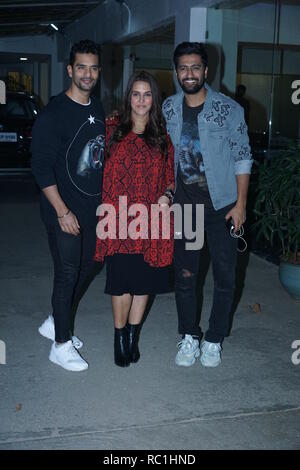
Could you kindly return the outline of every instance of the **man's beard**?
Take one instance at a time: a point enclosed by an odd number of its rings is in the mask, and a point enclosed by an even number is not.
[[[74,82],[78,89],[82,90],[83,91],[91,91],[95,88],[96,84],[96,82],[95,81],[91,81],[89,85],[86,85],[82,84],[80,80],[74,80]]]
[[[196,94],[203,88],[205,81],[204,77],[203,80],[201,82],[197,81],[193,87],[187,87],[184,85],[184,81],[180,83],[180,85],[185,94],[189,94],[191,95]]]

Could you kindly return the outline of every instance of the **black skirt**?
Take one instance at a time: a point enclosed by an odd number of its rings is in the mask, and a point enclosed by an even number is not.
[[[114,254],[116,255],[106,257],[106,262],[107,276],[105,289],[105,293],[117,296],[125,294],[136,295],[149,295],[170,292],[172,289],[171,285],[172,283],[171,278],[172,276],[170,267],[152,267],[145,262],[142,254]]]

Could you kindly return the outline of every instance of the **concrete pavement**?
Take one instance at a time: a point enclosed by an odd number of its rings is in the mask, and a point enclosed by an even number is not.
[[[244,449],[300,449],[300,366],[292,363],[292,342],[300,339],[300,304],[291,299],[279,283],[276,266],[251,254],[244,277],[240,272],[239,284],[243,287],[234,319],[231,335],[224,343],[222,366],[212,369],[203,368],[199,360],[190,368],[179,368],[174,362],[178,337],[174,294],[161,295],[156,298],[142,330],[140,343],[141,359],[137,364],[124,369],[116,367],[113,362],[113,326],[109,296],[103,294],[105,270],[95,279],[83,300],[78,311],[76,334],[85,342],[81,353],[90,366],[88,371],[77,373],[66,371],[48,361],[50,342],[39,335],[37,329],[50,310],[50,294],[52,282],[52,266],[43,225],[40,220],[38,202],[27,197],[26,202],[6,202],[1,205],[0,262],[1,293],[0,316],[0,338],[6,345],[6,364],[0,365],[1,396],[0,409],[0,449]],[[209,269],[204,289],[204,301],[201,325],[206,329],[212,297],[212,275]],[[261,312],[253,311],[254,304],[260,304]],[[241,266],[246,263],[246,258],[241,258]]]

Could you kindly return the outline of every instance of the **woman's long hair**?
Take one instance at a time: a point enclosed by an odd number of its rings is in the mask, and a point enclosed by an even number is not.
[[[120,113],[120,120],[108,143],[107,154],[109,156],[112,145],[123,140],[133,128],[133,123],[131,115],[131,97],[134,83],[138,81],[146,82],[150,85],[152,96],[152,105],[149,114],[149,120],[145,128],[144,135],[145,142],[151,147],[159,147],[161,152],[165,156],[167,156],[168,150],[168,145],[164,118],[161,109],[161,96],[155,78],[150,74],[144,71],[136,72],[130,77],[125,94],[122,109]]]

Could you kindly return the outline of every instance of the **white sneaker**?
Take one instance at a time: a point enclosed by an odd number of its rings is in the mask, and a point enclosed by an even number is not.
[[[214,367],[218,366],[221,362],[221,348],[222,350],[220,343],[214,343],[208,342],[204,340],[201,344],[201,355],[200,360],[203,366],[208,367]]]
[[[82,358],[78,352],[74,347],[71,340],[60,345],[57,345],[56,342],[53,343],[50,351],[49,358],[50,361],[62,367],[67,370],[72,371],[82,371],[88,369],[88,363]]]
[[[39,328],[38,330],[41,335],[53,341],[55,340],[54,320],[52,315],[49,315],[48,317]],[[77,337],[76,336],[72,336],[72,342],[73,346],[77,349],[79,349],[83,346],[83,342]]]
[[[175,363],[180,366],[190,366],[194,364],[197,357],[199,357],[200,353],[199,345],[199,341],[195,339],[190,335],[185,335],[183,340],[179,342],[177,346],[178,346],[179,350],[177,354],[175,359]]]

